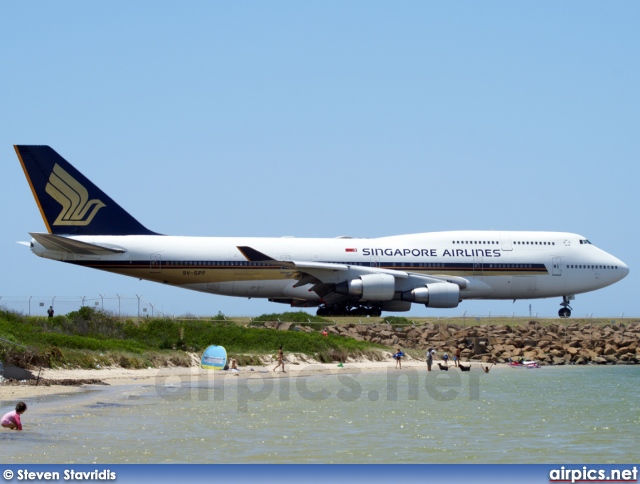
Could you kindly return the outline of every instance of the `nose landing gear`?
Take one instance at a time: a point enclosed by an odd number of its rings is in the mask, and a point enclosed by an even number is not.
[[[574,300],[576,296],[563,296],[563,302],[559,304],[563,307],[559,310],[558,314],[560,318],[568,318],[571,316],[571,312],[572,308],[570,306],[569,301]]]

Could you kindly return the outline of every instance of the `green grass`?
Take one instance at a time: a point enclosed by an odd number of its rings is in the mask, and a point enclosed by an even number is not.
[[[170,361],[174,364],[189,365],[184,351],[200,353],[210,344],[223,345],[229,355],[238,358],[240,364],[258,364],[258,355],[273,355],[281,344],[285,352],[304,354],[321,361],[343,360],[348,356],[375,355],[382,346],[332,335],[325,338],[318,332],[284,331],[239,325],[220,314],[212,320],[196,320],[144,319],[137,322],[130,320],[123,321],[91,308],[83,307],[79,311],[53,318],[27,317],[8,311],[0,310],[0,338],[22,345],[18,346],[0,341],[0,360],[24,366],[67,367],[93,368],[114,365],[130,368],[161,366]],[[267,315],[264,320],[268,320],[273,315]]]

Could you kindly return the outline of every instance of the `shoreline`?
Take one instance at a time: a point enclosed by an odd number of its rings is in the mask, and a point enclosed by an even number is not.
[[[167,384],[167,380],[171,381],[186,377],[201,379],[211,378],[215,372],[216,377],[223,376],[227,378],[262,378],[266,375],[277,378],[335,374],[352,371],[365,372],[376,372],[396,370],[394,361],[347,360],[340,368],[338,362],[326,363],[299,360],[293,355],[288,355],[285,363],[287,371],[271,371],[276,362],[262,366],[240,367],[238,371],[228,370],[206,370],[199,366],[181,367],[169,367],[138,369],[127,369],[119,367],[96,369],[43,369],[40,378],[43,383],[36,386],[31,383],[17,384],[0,384],[0,402],[10,402],[18,400],[38,398],[53,395],[76,394],[86,391],[91,387],[100,385],[117,386],[142,386],[156,383],[157,378],[162,378],[162,385]],[[422,360],[411,358],[405,358],[402,369],[413,368],[427,372],[426,363]],[[92,383],[56,384],[46,383],[53,380],[64,380],[93,381]],[[480,371],[480,361],[463,362],[464,365],[471,365],[473,370]],[[432,371],[439,374],[438,364],[441,360],[434,360]],[[507,364],[494,364],[493,368],[508,368]],[[456,369],[450,362],[449,368]]]
[[[272,371],[273,362],[260,366],[248,367],[240,367],[238,371],[228,370],[206,370],[199,366],[181,367],[167,367],[139,369],[129,369],[118,367],[95,369],[44,369],[40,376],[42,384],[32,384],[33,380],[24,381],[18,384],[4,384],[0,381],[0,402],[8,404],[16,401],[34,399],[55,395],[72,395],[93,390],[101,386],[146,386],[153,384],[172,385],[187,377],[195,379],[223,378],[228,379],[240,378],[244,379],[269,377],[274,378],[286,378],[319,375],[328,375],[353,372],[372,372],[401,371],[405,369],[415,369],[427,372],[426,364],[424,360],[409,357],[404,359],[402,369],[395,369],[395,361],[347,360],[340,368],[338,362],[324,363],[298,359],[293,355],[288,355],[285,362],[286,372]],[[488,365],[481,360],[461,362],[466,366],[470,365],[473,372],[481,372],[480,365]],[[510,368],[507,363],[494,363],[491,369],[499,371]],[[432,371],[435,375],[442,374],[437,365],[444,360],[434,360]],[[559,367],[555,365],[544,365],[540,369]],[[450,361],[448,366],[455,371],[459,371]],[[65,384],[51,383],[54,381],[65,381]],[[582,367],[586,365],[576,365]]]

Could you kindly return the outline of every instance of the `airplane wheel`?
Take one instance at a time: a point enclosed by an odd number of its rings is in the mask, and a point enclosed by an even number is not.
[[[567,308],[561,308],[559,311],[559,317],[563,318],[567,318],[571,316],[571,310]]]

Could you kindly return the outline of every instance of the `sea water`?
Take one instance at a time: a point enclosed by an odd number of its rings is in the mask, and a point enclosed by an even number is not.
[[[92,387],[86,393],[33,399],[23,418],[24,432],[1,431],[2,463],[441,463],[632,463],[638,461],[640,410],[640,366],[545,367],[538,369],[514,369],[496,366],[486,375],[477,367],[466,373],[458,370],[426,372],[422,367],[364,373],[344,367],[329,375],[311,371],[295,378],[256,371],[248,379],[225,372],[212,377],[157,378],[152,384],[137,386]],[[7,409],[15,402],[4,402]]]

